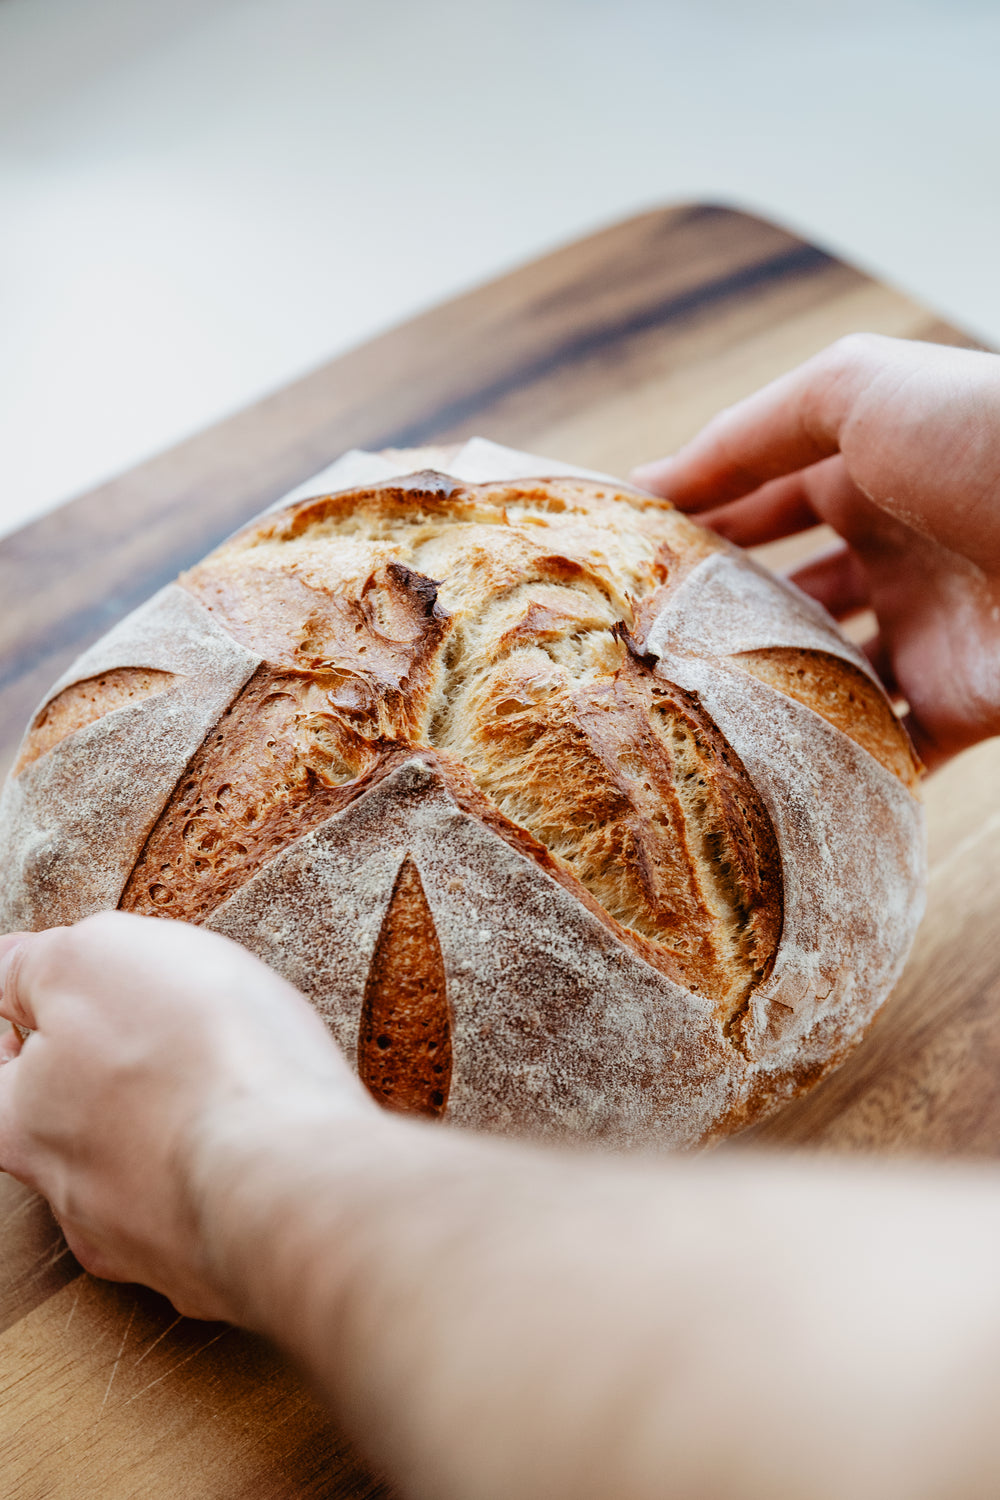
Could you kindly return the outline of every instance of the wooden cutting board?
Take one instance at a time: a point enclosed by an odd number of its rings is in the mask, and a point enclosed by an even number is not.
[[[247,518],[352,446],[408,446],[474,435],[624,475],[633,463],[673,449],[715,411],[850,331],[862,329],[971,346],[973,341],[906,297],[767,222],[723,208],[695,205],[646,214],[587,238],[391,331],[206,432],[0,542],[0,765],[5,770],[36,700],[81,648]],[[296,1377],[271,1351],[241,1332],[179,1319],[162,1299],[141,1289],[106,1285],[80,1273],[42,1202],[0,1173],[0,1447],[5,1500],[216,1500],[382,1495]],[[839,1073],[751,1135],[767,1143],[888,1152],[993,1155],[1000,1140],[1000,751],[999,740],[965,755],[926,785],[931,868],[928,914],[904,977],[868,1039]],[[788,561],[789,547],[765,549],[765,561]]]

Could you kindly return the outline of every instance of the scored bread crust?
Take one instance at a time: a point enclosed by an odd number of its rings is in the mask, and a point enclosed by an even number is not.
[[[259,665],[259,658],[238,644],[184,591],[172,584],[156,594],[81,655],[53,687],[34,719],[0,797],[0,845],[4,874],[0,889],[0,931],[36,930],[77,921],[84,916],[116,906],[133,863],[176,780],[218,718]],[[66,694],[72,701],[67,734],[36,757],[37,742],[51,739],[53,711]],[[99,703],[110,676],[110,712],[91,718],[80,711],[82,684]],[[131,673],[139,690],[131,701],[124,684]],[[149,693],[151,671],[157,673],[156,692]]]
[[[916,760],[869,667],[818,607],[661,502],[612,482],[568,477],[488,481],[494,454],[478,452],[470,483],[437,473],[364,484],[364,462],[353,461],[360,487],[279,508],[258,520],[84,654],[41,706],[0,802],[0,842],[10,879],[0,905],[5,926],[33,929],[112,906],[199,921],[245,944],[308,993],[377,1098],[479,1128],[690,1146],[745,1124],[823,1075],[857,1040],[896,979],[920,915],[924,855]]]

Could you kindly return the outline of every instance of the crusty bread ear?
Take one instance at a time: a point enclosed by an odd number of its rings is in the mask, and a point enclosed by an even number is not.
[[[32,928],[108,906],[202,923],[244,943],[309,994],[372,1092],[386,1104],[486,1129],[685,1146],[740,1127],[816,1080],[857,1040],[896,977],[919,917],[923,858],[916,759],[870,668],[819,608],[660,500],[609,481],[571,476],[463,481],[464,449],[396,451],[366,483],[363,455],[351,455],[351,488],[278,507],[244,529],[84,656],[36,717],[0,808],[0,852],[9,873],[0,920]],[[476,473],[493,458],[480,444]]]

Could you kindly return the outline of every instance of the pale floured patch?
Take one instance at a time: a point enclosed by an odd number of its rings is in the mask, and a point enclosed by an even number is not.
[[[0,922],[36,929],[118,904],[131,869],[150,894],[184,879],[184,868],[153,828],[173,830],[206,868],[222,846],[227,878],[200,904],[173,908],[241,941],[308,993],[353,1061],[370,970],[403,867],[416,872],[443,981],[438,987],[453,1050],[446,1117],[475,1128],[671,1147],[697,1144],[758,1117],[829,1070],[860,1036],[899,973],[922,909],[923,845],[920,806],[897,775],[851,737],[857,722],[875,717],[871,668],[819,607],[665,504],[601,475],[474,439],[457,451],[347,455],[271,508],[289,513],[250,527],[87,651],[51,692],[127,668],[161,675],[105,689],[109,712],[89,723],[65,713],[66,738],[35,743],[36,759],[7,784],[0,807],[5,866]],[[879,736],[903,735],[879,697]],[[459,484],[493,486],[465,493],[424,470],[444,467]],[[378,488],[418,469],[421,481]],[[295,497],[335,496],[290,509]]]
[[[763,648],[791,646],[803,649],[820,650],[850,662],[877,681],[867,658],[841,634],[833,620],[820,605],[790,584],[773,576],[746,554],[729,547],[705,556],[681,581],[646,634],[644,644],[650,652],[719,657]]]
[[[898,778],[876,763],[868,753],[805,706],[772,690],[725,662],[664,653],[658,669],[671,680],[694,692],[740,757],[767,806],[781,851],[784,892],[784,923],[772,973],[751,996],[752,1025],[747,1032],[755,1072],[789,1075],[808,1066],[830,1066],[831,1055],[841,1056],[863,1032],[897,980],[923,914],[926,867],[923,809]]]
[[[196,748],[259,664],[259,659],[231,638],[189,594],[174,585],[165,588],[82,655],[52,689],[46,703],[71,684],[129,664],[176,674],[171,690],[116,710],[78,730],[6,782],[0,800],[0,827],[3,831],[4,877],[0,890],[0,930],[35,930],[66,923],[117,905],[123,886],[150,830]]]
[[[352,1062],[355,1058],[366,976],[399,866],[408,854],[419,872],[436,925],[447,977],[454,1060],[446,1118],[464,1126],[545,1136],[571,1135],[623,1147],[641,1142],[667,1147],[689,1145],[703,1138],[737,1099],[741,1081],[730,1072],[731,1050],[709,1005],[633,956],[560,885],[455,803],[432,767],[415,758],[345,810],[288,849],[214,913],[205,925],[245,945],[309,995]]]

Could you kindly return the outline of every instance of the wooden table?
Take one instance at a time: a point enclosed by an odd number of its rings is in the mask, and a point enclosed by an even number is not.
[[[634,462],[670,450],[718,409],[849,331],[860,329],[961,344],[973,342],[902,295],[770,224],[723,208],[695,205],[650,213],[585,239],[395,329],[218,426],[33,524],[0,544],[0,762],[5,770],[33,704],[79,649],[240,523],[351,446],[403,446],[476,434],[623,475]],[[7,1500],[94,1500],[366,1496],[385,1493],[348,1453],[294,1374],[255,1340],[228,1328],[179,1320],[165,1301],[141,1289],[103,1284],[79,1272],[41,1200],[0,1174],[0,1488]],[[767,1142],[876,1151],[989,1155],[1000,1139],[1000,741],[963,756],[927,785],[931,867],[928,914],[906,973],[870,1037],[838,1075],[752,1134]]]

